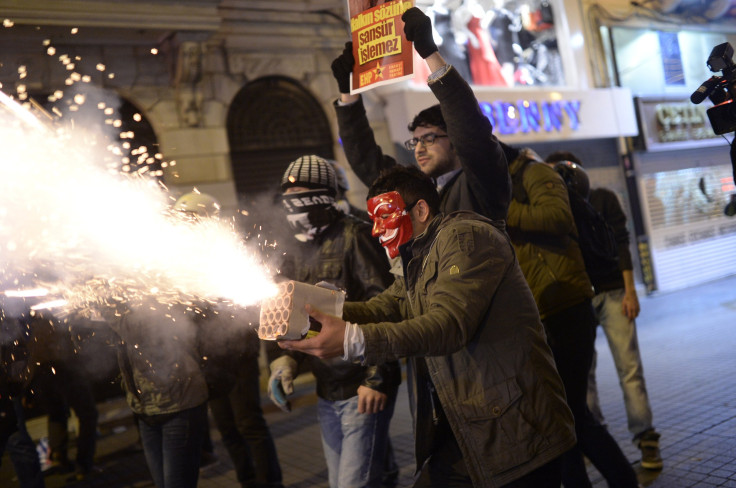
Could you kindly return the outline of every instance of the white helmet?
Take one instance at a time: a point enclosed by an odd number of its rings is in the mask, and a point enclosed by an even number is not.
[[[201,193],[197,191],[195,191],[185,194],[178,198],[174,205],[174,210],[195,215],[199,217],[214,217],[218,216],[221,207],[218,201],[210,195]]]

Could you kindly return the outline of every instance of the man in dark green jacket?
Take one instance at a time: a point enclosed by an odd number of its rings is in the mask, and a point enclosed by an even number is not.
[[[591,487],[582,455],[586,455],[606,479],[611,487],[637,488],[638,484],[635,472],[615,441],[604,427],[593,416],[587,406],[587,380],[593,357],[596,319],[592,304],[593,291],[577,241],[577,233],[564,182],[554,169],[544,164],[539,156],[529,149],[519,150],[503,144],[513,184],[513,198],[509,207],[507,229],[513,243],[520,266],[534,296],[558,370],[564,384],[568,404],[574,416],[578,447],[563,455],[563,485],[571,487]]]
[[[555,367],[531,292],[522,275],[509,238],[497,224],[472,212],[439,213],[439,199],[432,181],[414,168],[394,167],[379,178],[369,190],[368,210],[374,222],[373,233],[391,253],[398,248],[404,272],[387,290],[366,302],[346,302],[343,317],[350,322],[310,309],[311,315],[322,324],[322,332],[313,339],[283,342],[281,346],[326,358],[339,356],[366,364],[379,364],[407,356],[409,393],[414,423],[416,467],[421,473],[414,487],[436,486],[515,487],[560,487],[559,456],[575,445],[572,415],[565,403],[563,386]]]

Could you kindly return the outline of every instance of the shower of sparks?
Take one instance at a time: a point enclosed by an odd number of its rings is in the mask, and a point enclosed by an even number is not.
[[[0,143],[4,150],[0,162],[0,290],[7,296],[45,296],[44,303],[35,304],[33,309],[59,307],[69,310],[93,310],[107,306],[116,309],[150,299],[169,304],[195,301],[226,302],[240,306],[255,304],[276,292],[270,270],[260,261],[258,251],[248,249],[231,224],[213,219],[193,221],[170,209],[174,198],[154,179],[112,171],[100,162],[110,158],[109,149],[96,135],[82,130],[77,122],[73,130],[48,127],[0,91]]]

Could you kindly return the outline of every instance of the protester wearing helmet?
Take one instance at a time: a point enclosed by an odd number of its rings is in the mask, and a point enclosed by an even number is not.
[[[272,375],[269,384],[269,392],[273,401],[284,409],[288,408],[281,392],[293,392],[292,382],[302,364],[310,363],[316,381],[319,420],[331,487],[356,486],[380,486],[384,471],[384,456],[388,449],[388,427],[392,415],[401,373],[398,361],[379,366],[366,366],[340,361],[324,361],[297,353],[287,353],[277,348],[279,357],[271,362]],[[392,280],[387,259],[377,239],[372,237],[370,224],[335,208],[335,197],[338,190],[335,172],[327,160],[315,155],[305,155],[289,164],[281,181],[286,218],[296,237],[291,244],[286,243],[285,261],[281,267],[283,277],[311,284],[326,282],[345,291],[348,299],[366,300],[380,293]]]

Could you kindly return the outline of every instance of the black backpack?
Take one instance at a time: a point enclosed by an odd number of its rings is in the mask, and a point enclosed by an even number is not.
[[[578,242],[585,264],[586,271],[595,288],[598,288],[599,283],[618,271],[619,257],[614,231],[601,215],[591,204],[575,191],[568,187],[568,195],[572,212],[578,232]]]

